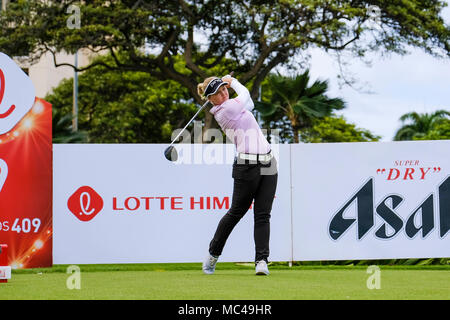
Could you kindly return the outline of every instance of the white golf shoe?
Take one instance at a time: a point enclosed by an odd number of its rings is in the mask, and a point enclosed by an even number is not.
[[[212,255],[210,253],[204,262],[203,261],[202,269],[205,274],[212,274],[214,273],[216,264],[219,258]]]
[[[256,275],[269,275],[269,272],[267,263],[265,260],[261,260],[256,263],[255,272]]]

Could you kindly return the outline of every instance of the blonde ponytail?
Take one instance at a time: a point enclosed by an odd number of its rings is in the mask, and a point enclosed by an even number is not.
[[[201,83],[197,85],[197,91],[198,93],[202,98],[204,100],[208,99],[204,96],[204,94],[206,89],[208,85],[212,80],[216,79],[216,77],[208,77]]]

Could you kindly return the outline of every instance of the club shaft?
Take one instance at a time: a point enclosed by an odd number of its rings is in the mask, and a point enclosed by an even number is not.
[[[179,133],[173,140],[170,144],[169,147],[173,145],[185,130],[189,125],[197,116],[209,103],[209,101],[203,104],[203,105],[196,113],[191,119]]]
[[[169,147],[173,145],[181,135],[184,131],[189,125],[197,116],[210,102],[208,101],[203,104],[203,105],[196,113],[192,118],[179,133],[173,140],[170,144]],[[232,76],[234,75],[234,71],[231,71],[230,74],[230,76]]]

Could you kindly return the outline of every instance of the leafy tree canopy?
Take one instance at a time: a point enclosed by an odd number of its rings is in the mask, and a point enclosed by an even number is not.
[[[368,130],[359,128],[354,124],[347,122],[343,116],[331,116],[319,120],[315,120],[313,126],[301,132],[300,137],[301,141],[306,142],[318,143],[327,142],[356,142],[377,141],[381,138],[375,135]]]
[[[442,119],[442,120],[435,123],[431,129],[427,133],[420,137],[417,136],[413,137],[413,140],[450,140],[450,119]]]
[[[242,84],[252,81],[251,89],[252,97],[257,97],[260,84],[273,68],[281,64],[300,65],[294,58],[309,48],[316,47],[337,52],[347,51],[358,57],[364,57],[368,51],[393,52],[405,54],[407,46],[418,47],[433,55],[446,57],[450,55],[450,31],[440,15],[447,3],[437,0],[376,0],[372,1],[336,0],[232,0],[214,1],[192,0],[160,0],[144,1],[140,0],[82,1],[65,0],[59,1],[21,0],[9,4],[8,10],[0,13],[0,50],[12,56],[25,56],[38,57],[47,52],[55,53],[64,50],[70,52],[83,48],[96,52],[109,52],[114,59],[107,63],[98,60],[81,69],[87,69],[99,64],[111,69],[146,72],[161,80],[174,80],[186,88],[198,103],[202,102],[196,91],[196,84],[212,73],[211,67],[220,65],[227,70],[226,61],[234,61],[237,65],[235,72]],[[72,4],[80,7],[80,27],[69,25],[76,11],[67,11]],[[182,55],[184,67],[190,72],[180,72],[175,66],[174,56]],[[206,112],[206,127],[212,125],[212,116]],[[118,54],[125,51],[130,59],[125,61]],[[57,61],[55,65],[66,65]]]
[[[284,122],[286,118],[290,124],[294,142],[299,143],[298,132],[310,128],[311,128],[314,120],[328,116],[332,114],[334,110],[342,110],[345,106],[345,102],[339,98],[331,98],[327,96],[328,85],[328,81],[317,80],[310,84],[309,70],[293,77],[288,77],[272,74],[268,78],[267,85],[270,89],[263,93],[262,101],[258,101],[255,105],[256,109],[260,112],[265,122]]]
[[[53,105],[52,110],[52,143],[80,143],[87,142],[87,132],[78,130],[79,131],[74,132],[72,128],[72,120],[73,118],[71,114],[65,114],[65,115],[60,112],[59,113]]]

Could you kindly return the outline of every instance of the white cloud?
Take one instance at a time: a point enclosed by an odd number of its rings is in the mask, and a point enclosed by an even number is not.
[[[375,93],[371,94],[359,92],[347,86],[339,89],[337,77],[339,71],[338,66],[334,59],[322,51],[318,50],[311,50],[310,72],[312,81],[318,78],[330,80],[330,88],[329,95],[343,98],[347,103],[347,108],[340,112],[348,121],[354,123],[359,127],[367,129],[378,135],[382,135],[382,141],[391,141],[396,131],[401,125],[399,118],[403,114],[414,111],[421,113],[429,113],[441,109],[450,110],[450,60],[439,59],[431,56],[418,49],[410,49],[411,54],[404,56],[392,55],[388,58],[382,58],[375,56],[371,59],[372,63],[370,67],[358,60],[352,61],[346,69],[359,80],[357,87],[361,86]],[[443,13],[444,20],[450,21],[450,8],[446,8]],[[368,87],[364,86],[367,82]]]

